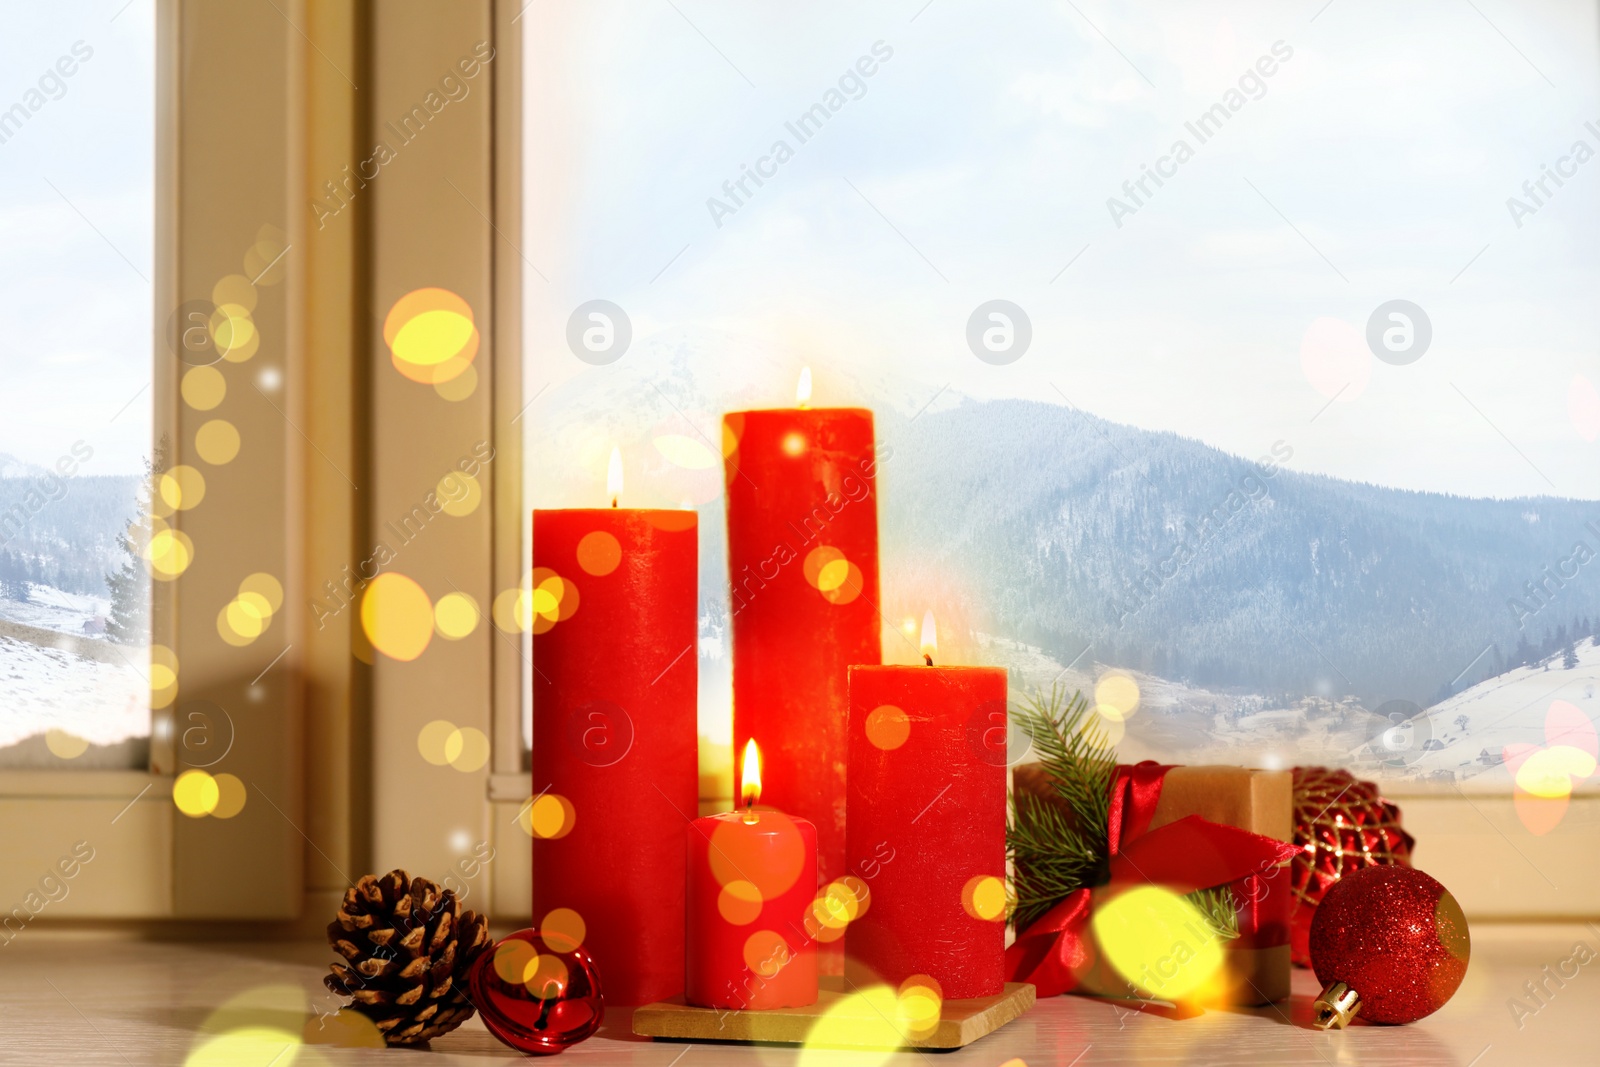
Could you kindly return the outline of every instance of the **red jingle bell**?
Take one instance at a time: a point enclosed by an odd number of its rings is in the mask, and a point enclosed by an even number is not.
[[[490,1032],[499,1040],[522,1053],[540,1055],[558,1053],[592,1036],[602,1024],[604,1006],[599,973],[588,951],[563,934],[526,929],[508,935],[480,957],[468,974],[469,995]]]

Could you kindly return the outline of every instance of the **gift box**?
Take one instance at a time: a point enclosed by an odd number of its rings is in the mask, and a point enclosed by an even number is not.
[[[1288,844],[1293,838],[1292,775],[1287,771],[1268,771],[1229,766],[1180,766],[1164,768],[1148,763],[1125,769],[1117,787],[1139,792],[1138,800],[1113,806],[1119,812],[1126,809],[1136,824],[1112,827],[1126,862],[1116,863],[1125,884],[1130,868],[1153,883],[1212,888],[1204,871],[1214,868],[1209,827],[1229,827]],[[1207,998],[1243,1005],[1260,1005],[1286,999],[1290,991],[1289,919],[1292,899],[1286,847],[1247,868],[1248,874],[1226,880],[1235,904],[1240,937],[1221,941],[1223,963],[1207,990]],[[1075,991],[1108,996],[1130,996],[1130,981],[1107,963],[1102,954],[1087,949],[1073,966]],[[1014,789],[1061,805],[1044,770],[1034,763],[1014,767]],[[1162,848],[1194,851],[1196,855],[1160,855],[1153,864],[1149,846],[1137,861],[1132,857],[1139,840],[1164,828],[1170,828],[1144,845],[1173,841]],[[1083,906],[1091,911],[1128,887],[1114,883],[1091,891]]]

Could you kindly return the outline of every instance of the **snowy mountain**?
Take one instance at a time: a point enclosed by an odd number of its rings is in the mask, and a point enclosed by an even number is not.
[[[885,603],[903,602],[908,588],[960,589],[956,611],[970,629],[1035,646],[1063,664],[1078,658],[1138,670],[1211,690],[1244,690],[1280,698],[1356,696],[1368,708],[1396,698],[1426,704],[1592,632],[1600,617],[1600,584],[1579,560],[1600,550],[1600,503],[1550,498],[1490,500],[1397,490],[1295,472],[1292,445],[1277,441],[1258,459],[1240,459],[1191,440],[1113,424],[1062,406],[1020,401],[969,403],[911,421],[884,419],[878,433],[896,447],[882,474]]]

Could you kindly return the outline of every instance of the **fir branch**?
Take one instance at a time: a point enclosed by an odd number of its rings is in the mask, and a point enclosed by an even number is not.
[[[1048,698],[1038,694],[1014,708],[1013,716],[1028,732],[1055,793],[1066,810],[1044,798],[1021,794],[1013,794],[1008,831],[1008,851],[1013,862],[1015,893],[1014,917],[1019,927],[1025,927],[1078,888],[1102,884],[1107,877],[1110,788],[1116,758],[1104,730],[1092,716],[1092,708],[1079,693],[1067,698],[1063,689],[1053,686]]]
[[[1197,908],[1205,921],[1219,939],[1230,940],[1240,936],[1236,903],[1230,888],[1224,885],[1216,887],[1200,889],[1185,895],[1184,899]]]

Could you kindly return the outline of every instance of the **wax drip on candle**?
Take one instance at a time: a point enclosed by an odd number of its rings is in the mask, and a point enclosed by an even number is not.
[[[623,474],[622,461],[619,447],[614,447],[609,460],[607,480],[607,491],[611,498],[611,505],[613,509],[617,507],[623,484]]]
[[[937,650],[936,631],[934,619],[931,610],[925,611],[922,624],[920,649],[926,666],[933,666],[933,656]]]
[[[743,821],[748,824],[754,824],[760,820],[753,807],[759,799],[762,786],[761,780],[759,751],[755,741],[752,737],[747,742],[744,753],[741,778],[741,794],[745,809]]]
[[[809,366],[801,368],[796,395],[798,408],[804,410],[808,408],[812,390],[812,375],[811,370]]]

